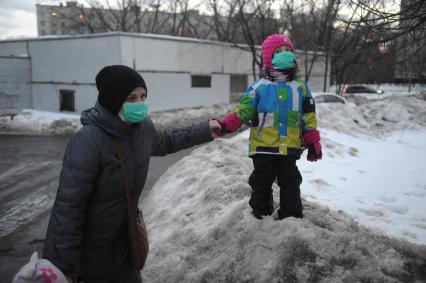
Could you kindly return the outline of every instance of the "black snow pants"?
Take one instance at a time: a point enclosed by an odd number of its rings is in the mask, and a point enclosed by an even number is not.
[[[261,154],[257,154],[252,157],[253,161],[254,169],[249,179],[249,183],[252,189],[251,197],[249,203],[255,213],[259,215],[271,215],[273,212],[273,206],[272,185],[276,178],[280,188],[280,207],[278,211],[278,217],[281,219],[292,216],[299,218],[303,217],[302,203],[300,195],[300,185],[302,182],[302,177],[296,165],[297,158],[292,156],[285,156]]]

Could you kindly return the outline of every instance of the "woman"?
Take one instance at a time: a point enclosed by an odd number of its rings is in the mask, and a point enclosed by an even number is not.
[[[94,107],[83,112],[81,116],[82,127],[71,139],[66,149],[56,198],[52,209],[45,242],[43,255],[61,270],[72,283],[79,276],[86,282],[141,282],[140,272],[132,268],[128,257],[127,204],[124,192],[120,163],[116,155],[116,143],[120,145],[128,177],[129,187],[134,207],[137,207],[138,200],[146,180],[150,156],[161,156],[213,140],[213,131],[220,131],[220,126],[217,121],[212,120],[185,128],[169,129],[164,131],[156,129],[147,114],[147,106],[145,102],[147,94],[147,87],[142,77],[134,70],[126,66],[116,65],[103,68],[96,76],[96,85],[99,92],[98,101]]]

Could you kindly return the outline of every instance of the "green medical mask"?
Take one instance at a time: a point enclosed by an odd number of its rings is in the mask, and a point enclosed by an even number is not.
[[[133,103],[124,103],[123,106],[123,113],[119,113],[120,118],[124,121],[126,121],[132,123],[138,123],[142,121],[146,118],[148,111],[148,107],[146,103],[144,102],[137,102]]]
[[[272,65],[277,69],[287,69],[294,68],[296,65],[296,61],[295,63],[296,58],[294,54],[292,52],[288,51],[283,51],[278,53],[277,53],[273,56],[272,61]]]

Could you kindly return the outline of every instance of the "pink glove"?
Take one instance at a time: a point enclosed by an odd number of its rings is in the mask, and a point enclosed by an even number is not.
[[[222,131],[224,131],[226,133],[231,133],[237,131],[241,126],[241,119],[235,114],[234,113],[227,115],[223,120],[219,121],[222,127]]]
[[[308,131],[303,134],[304,143],[308,149],[308,153],[307,160],[313,162],[318,160],[322,158],[322,150],[320,142],[320,134],[318,130],[312,130]]]

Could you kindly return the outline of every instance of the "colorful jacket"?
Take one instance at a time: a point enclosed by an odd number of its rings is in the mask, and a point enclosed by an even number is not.
[[[299,79],[289,82],[272,82],[263,78],[253,82],[240,100],[240,104],[233,112],[245,123],[251,122],[250,142],[249,149],[249,155],[262,154],[291,155],[300,158],[302,143],[302,133],[317,128],[317,123],[314,100],[305,81]]]

